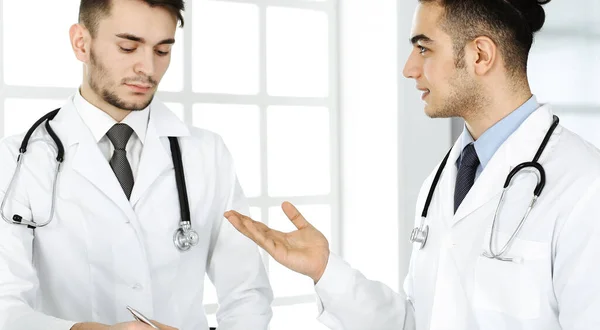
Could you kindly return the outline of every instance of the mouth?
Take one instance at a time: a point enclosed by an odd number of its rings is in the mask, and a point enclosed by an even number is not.
[[[146,94],[147,93],[152,89],[152,86],[150,85],[138,84],[125,84],[129,89],[136,93]]]
[[[426,97],[430,94],[430,90],[428,89],[421,88],[417,88],[418,90],[422,92],[421,99],[424,100],[425,100]]]

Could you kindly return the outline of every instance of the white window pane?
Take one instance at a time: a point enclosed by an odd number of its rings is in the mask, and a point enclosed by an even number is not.
[[[267,142],[268,146],[268,165],[269,171],[268,178],[269,196],[295,196],[329,194],[330,190],[330,145],[329,112],[327,108],[319,107],[273,106],[268,108]]]
[[[560,123],[566,128],[574,132],[593,144],[600,149],[600,130],[598,129],[600,126],[600,106],[596,111],[587,113],[575,112],[576,113],[563,112],[559,113]]]
[[[178,92],[183,90],[184,54],[184,30],[178,27],[175,37],[176,41],[172,48],[170,65],[161,82],[159,86],[159,91],[165,91]]]
[[[25,99],[7,98],[4,103],[4,109],[5,113],[4,118],[4,131],[6,136],[23,133],[27,131],[39,118],[51,111],[62,106],[65,102],[65,100],[44,99]]]
[[[306,276],[296,273],[281,265],[269,257],[269,275],[275,296],[280,297],[284,296],[305,295],[314,293],[314,284],[312,280]],[[315,226],[320,231],[331,241],[331,209],[329,205],[295,205],[309,222]],[[291,222],[284,214],[280,207],[273,207],[269,209],[269,226],[273,229],[284,232],[290,232],[296,230],[295,226]]]
[[[600,42],[576,36],[568,37],[559,37],[555,36],[543,38],[540,34],[532,48],[528,68],[532,90],[538,97],[541,102],[576,104],[600,104],[600,93],[597,92],[600,85]]]
[[[193,10],[194,19],[193,32],[193,90],[197,92],[227,93],[238,94],[258,94],[259,60],[259,47],[258,9],[257,5],[205,0],[195,0]]]
[[[193,108],[193,125],[202,128],[210,130],[222,136],[224,141],[234,158],[237,174],[245,194],[250,197],[259,196],[261,192],[260,151],[260,125],[259,110],[258,106],[252,105],[195,104]]]
[[[328,69],[328,18],[326,13],[308,10],[273,7],[268,7],[267,12],[267,87],[269,95],[282,96],[301,96],[324,97],[328,95],[329,74]]]
[[[69,33],[70,26],[78,21],[79,0],[65,0],[57,1],[39,0],[17,1],[3,1],[3,9],[2,26],[4,41],[4,82],[11,85],[42,86],[76,87],[80,84],[82,75],[82,64],[75,57],[70,44]]]
[[[165,104],[180,120],[184,121],[184,108],[183,104],[177,103],[165,103]]]
[[[262,221],[262,212],[260,207],[250,207],[250,215],[249,215],[253,220],[258,221]]]
[[[286,306],[277,306],[273,308],[273,317],[270,326],[270,330],[327,330],[328,328],[316,320],[318,312],[316,303],[310,303],[308,304],[302,304]]]

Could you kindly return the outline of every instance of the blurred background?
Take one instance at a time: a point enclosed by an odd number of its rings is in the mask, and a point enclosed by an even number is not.
[[[422,181],[461,133],[463,123],[457,119],[430,119],[426,117],[414,82],[403,78],[400,73],[411,48],[407,41],[416,0],[187,0],[186,28],[178,31],[171,66],[160,87],[159,97],[185,122],[220,133],[233,154],[240,180],[252,206],[251,215],[277,229],[293,230],[278,206],[285,200],[293,201],[309,220],[329,238],[332,249],[369,277],[383,282],[396,290],[401,290],[410,251],[408,237],[413,225],[415,201]],[[41,115],[60,106],[80,85],[82,68],[70,49],[68,29],[77,19],[79,0],[0,0],[0,137],[25,131]],[[529,72],[532,87],[540,102],[553,104],[564,125],[600,147],[600,16],[600,2],[596,0],[555,0],[546,6],[548,22],[537,36],[530,59]],[[285,269],[265,256],[276,298],[271,330],[325,329],[315,321],[316,309],[312,281]],[[206,310],[215,326],[216,295],[207,279]]]

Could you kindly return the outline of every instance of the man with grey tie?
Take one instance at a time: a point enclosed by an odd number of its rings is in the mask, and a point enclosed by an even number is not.
[[[219,135],[185,125],[165,105],[154,98],[159,84],[169,66],[178,23],[183,26],[184,1],[177,0],[81,0],[79,22],[71,27],[69,34],[74,55],[84,66],[82,85],[48,123],[64,147],[64,159],[56,176],[56,149],[47,127],[39,126],[29,140],[26,155],[18,156],[24,134],[6,138],[0,142],[0,198],[3,202],[2,214],[6,221],[0,221],[0,329],[23,330],[87,330],[106,329],[121,330],[150,329],[149,325],[135,320],[127,307],[131,306],[161,329],[209,329],[203,306],[205,273],[216,287],[219,300],[218,330],[267,329],[271,316],[272,291],[258,249],[222,217],[229,208],[248,213],[248,205],[237,179],[231,156]],[[14,214],[31,223],[26,227],[10,221]],[[18,158],[21,167],[14,181]],[[48,225],[36,227],[49,219]]]

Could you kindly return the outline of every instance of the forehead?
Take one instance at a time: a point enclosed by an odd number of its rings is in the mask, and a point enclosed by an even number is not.
[[[103,31],[111,34],[118,33],[127,33],[146,38],[172,38],[176,32],[177,24],[177,17],[165,7],[157,6],[152,7],[142,0],[112,0],[111,12],[109,16],[102,18],[99,22],[99,33]]]
[[[443,7],[433,2],[429,3],[419,3],[414,13],[411,31],[411,36],[424,35],[433,40],[438,40],[443,39],[443,35],[445,35],[440,26],[440,20],[444,12]]]

